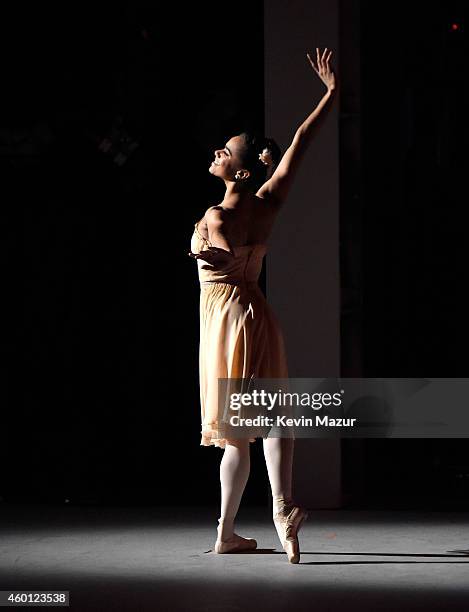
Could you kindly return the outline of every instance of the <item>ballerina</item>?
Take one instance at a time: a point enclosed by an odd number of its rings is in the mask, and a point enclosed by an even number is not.
[[[215,154],[208,172],[225,182],[226,191],[222,202],[209,208],[194,228],[189,255],[197,260],[200,287],[200,338],[199,361],[201,415],[201,445],[219,447],[225,450],[220,464],[221,508],[214,551],[218,553],[230,553],[254,550],[258,546],[255,539],[242,537],[234,532],[234,523],[250,471],[250,445],[256,438],[227,438],[218,419],[218,379],[289,378],[283,335],[276,317],[259,287],[258,280],[269,237],[279,211],[284,204],[302,159],[314,135],[326,116],[336,92],[336,79],[330,65],[332,51],[316,49],[316,65],[308,52],[309,63],[326,87],[326,92],[314,109],[297,129],[291,143],[283,155],[274,140],[247,132],[234,135]],[[263,448],[273,500],[273,520],[279,539],[291,563],[298,563],[301,558],[297,532],[308,515],[305,509],[295,503],[292,496],[292,474],[294,437],[263,437]]]

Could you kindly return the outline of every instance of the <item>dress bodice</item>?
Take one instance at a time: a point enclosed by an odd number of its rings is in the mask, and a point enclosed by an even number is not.
[[[257,244],[233,247],[234,257],[232,261],[220,268],[210,267],[210,269],[202,269],[209,264],[201,259],[197,259],[199,281],[204,284],[214,282],[219,282],[240,285],[257,283],[262,267],[262,262],[267,250],[267,245],[262,243]],[[193,253],[198,253],[204,250],[211,245],[210,241],[203,236],[198,229],[198,225],[196,222],[191,241],[191,249]]]

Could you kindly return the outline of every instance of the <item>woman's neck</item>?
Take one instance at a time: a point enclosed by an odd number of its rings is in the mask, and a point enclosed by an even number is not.
[[[228,208],[239,208],[248,203],[251,199],[252,193],[244,188],[241,188],[238,184],[230,182],[226,182],[227,186],[225,194],[222,203],[223,207]]]

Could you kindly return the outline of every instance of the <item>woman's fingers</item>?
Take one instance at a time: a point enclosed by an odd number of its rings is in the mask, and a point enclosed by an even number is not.
[[[328,48],[326,47],[321,55],[318,47],[316,47],[316,54],[317,56],[316,61],[318,68],[314,66],[314,64],[309,53],[307,53],[308,58],[311,64],[315,69],[317,71],[319,67],[319,69],[324,69],[326,64],[328,63],[332,55],[332,49],[327,54]]]
[[[216,247],[209,247],[203,251],[199,253],[195,253],[189,252],[188,254],[192,257],[196,259],[201,259],[208,262],[212,261],[218,257],[222,255],[223,256],[228,256],[232,255],[227,250]]]
[[[190,252],[186,253],[191,257],[197,259],[205,259],[209,257],[211,257],[214,255],[210,254],[204,255],[205,252],[198,253],[194,253],[190,251]]]
[[[318,72],[318,70],[314,64],[314,63],[309,53],[307,53],[307,57],[312,67],[315,71],[317,74]]]
[[[204,253],[198,253],[188,252],[188,255],[193,258],[196,259],[206,259],[207,257],[202,254]]]
[[[321,55],[320,49],[316,46],[316,54],[317,58],[316,60],[317,68],[314,64],[309,53],[307,53],[308,58],[312,66],[319,75],[331,69],[330,68],[329,63],[333,52],[326,47]]]
[[[329,63],[333,53],[334,52],[326,47],[321,53],[319,47],[316,47],[316,66],[309,53],[307,53],[307,57],[311,65],[322,81],[327,86],[328,90],[335,89],[335,75]]]
[[[223,249],[216,247],[209,247],[202,253],[206,253],[211,257],[217,257],[215,256],[222,254],[220,255],[228,254],[226,253],[228,252]]]

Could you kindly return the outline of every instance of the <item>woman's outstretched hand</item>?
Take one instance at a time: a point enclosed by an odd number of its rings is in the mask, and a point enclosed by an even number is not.
[[[331,68],[329,63],[332,54],[332,50],[327,53],[328,49],[326,47],[324,51],[321,56],[320,53],[319,48],[316,48],[317,56],[317,67],[314,63],[309,53],[307,53],[307,57],[312,67],[326,86],[329,92],[336,88],[336,81],[334,73]]]
[[[211,265],[206,265],[202,266],[202,269],[212,269],[212,267],[223,267],[227,263],[232,261],[233,256],[230,252],[220,248],[211,246],[204,250],[199,253],[188,252],[189,256],[195,259],[200,259],[206,262]]]

